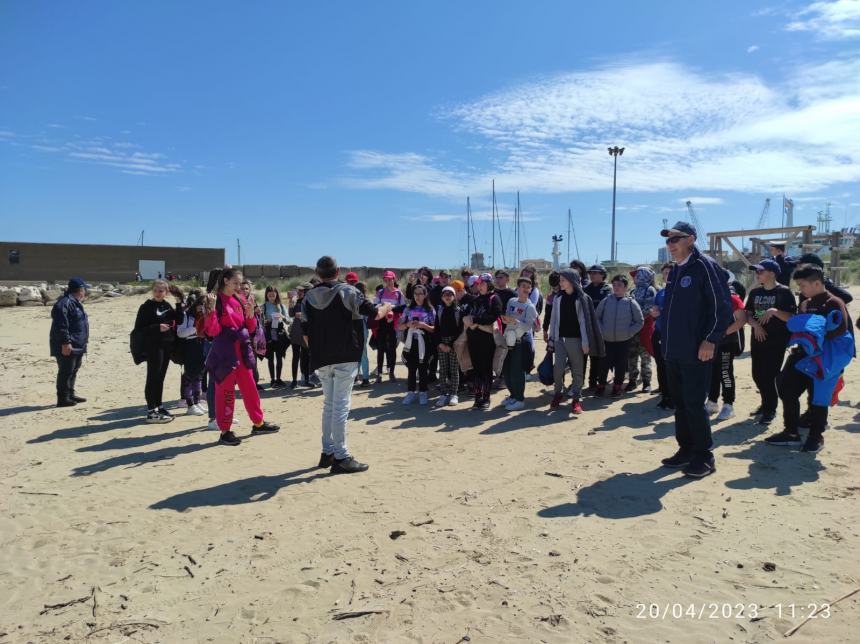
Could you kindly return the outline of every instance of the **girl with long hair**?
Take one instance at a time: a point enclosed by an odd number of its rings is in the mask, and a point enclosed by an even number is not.
[[[286,386],[281,378],[284,358],[286,353],[288,343],[287,330],[289,319],[287,308],[282,304],[278,289],[273,286],[268,286],[265,291],[265,299],[262,309],[262,316],[264,324],[267,347],[266,355],[271,384],[272,388]]]
[[[251,343],[251,335],[256,331],[257,323],[253,306],[240,291],[241,285],[241,274],[234,269],[224,269],[219,278],[217,292],[207,295],[205,331],[214,340],[205,364],[216,383],[215,398],[217,423],[221,433],[219,444],[234,446],[242,442],[231,429],[235,402],[235,386],[239,387],[244,405],[252,424],[251,434],[272,433],[279,431],[278,426],[265,421],[252,371],[256,361]]]

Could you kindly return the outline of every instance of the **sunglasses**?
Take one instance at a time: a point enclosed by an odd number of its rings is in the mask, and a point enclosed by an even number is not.
[[[675,244],[679,242],[679,241],[688,237],[690,236],[688,235],[674,235],[676,236],[671,236],[666,238],[666,244]]]

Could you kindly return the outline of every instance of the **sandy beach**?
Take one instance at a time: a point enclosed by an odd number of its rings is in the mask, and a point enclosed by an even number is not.
[[[851,363],[839,405],[831,409],[825,450],[814,456],[761,443],[768,430],[754,425],[747,415],[758,404],[747,354],[736,363],[739,393],[736,418],[714,425],[717,473],[697,482],[658,466],[675,448],[672,417],[656,409],[657,397],[640,394],[614,401],[587,399],[582,417],[548,411],[547,388],[529,381],[525,411],[511,414],[496,406],[506,394],[496,393],[490,412],[401,406],[404,382],[354,392],[349,444],[356,457],[372,465],[367,474],[334,476],[317,469],[321,390],[263,391],[266,417],[282,426],[280,434],[250,438],[235,449],[216,445],[217,432],[205,430],[206,418],[181,416],[167,426],[143,424],[144,366],[135,367],[128,352],[128,334],[143,295],[86,303],[91,325],[91,344],[77,383],[88,402],[73,408],[54,409],[55,362],[48,354],[49,307],[1,309],[0,470],[6,492],[0,499],[0,642],[11,642],[662,642],[764,642],[779,639],[817,606],[860,588],[860,474],[851,470],[860,457],[860,365]],[[790,642],[857,642],[860,592],[803,625]],[[164,398],[178,401],[180,367],[170,366]],[[250,425],[242,412],[238,434],[249,435]]]

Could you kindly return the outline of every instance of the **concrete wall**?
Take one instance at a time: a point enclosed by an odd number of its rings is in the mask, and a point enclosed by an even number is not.
[[[82,277],[91,283],[120,281],[132,282],[138,269],[138,259],[165,260],[166,271],[184,276],[191,276],[225,264],[225,249],[170,247],[75,244],[58,244],[11,242],[0,241],[0,281],[51,281],[64,282],[74,276]],[[19,263],[15,264],[10,263],[10,251],[18,251]]]

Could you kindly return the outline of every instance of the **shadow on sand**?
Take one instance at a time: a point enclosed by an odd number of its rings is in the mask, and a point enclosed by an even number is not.
[[[332,476],[328,470],[309,467],[278,475],[250,477],[206,488],[179,493],[151,505],[149,509],[169,509],[181,512],[197,507],[212,507],[260,502],[268,500],[277,494],[280,490],[296,484],[308,483],[316,479]]]
[[[542,509],[536,514],[543,518],[560,518],[578,516],[596,516],[612,519],[622,519],[658,513],[663,507],[661,498],[671,490],[691,482],[678,471],[665,468],[658,468],[642,474],[620,473],[582,488],[578,491],[576,503],[566,503]],[[663,481],[664,477],[673,477]]]

